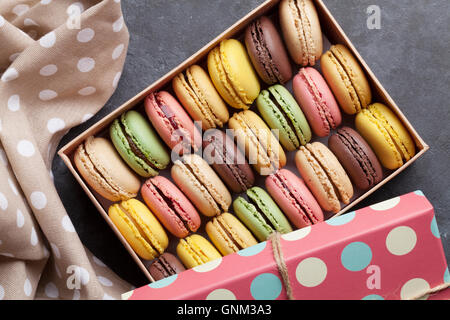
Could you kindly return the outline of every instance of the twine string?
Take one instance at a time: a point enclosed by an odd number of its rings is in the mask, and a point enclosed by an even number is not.
[[[288,269],[286,265],[284,257],[281,246],[281,235],[279,232],[275,232],[270,235],[268,240],[271,241],[274,258],[286,289],[287,296],[289,300],[295,300],[293,293],[292,287],[289,276]]]

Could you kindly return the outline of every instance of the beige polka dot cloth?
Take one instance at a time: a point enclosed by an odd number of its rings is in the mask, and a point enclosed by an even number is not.
[[[103,106],[115,90],[121,74],[128,46],[129,35],[123,19],[119,0],[0,0],[0,299],[118,299],[123,292],[129,291],[132,287],[117,276],[83,246],[58,196],[52,180],[51,165],[58,142],[67,130],[87,120]]]

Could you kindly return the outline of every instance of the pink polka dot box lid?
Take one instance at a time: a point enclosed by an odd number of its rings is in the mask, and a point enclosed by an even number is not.
[[[195,300],[212,299],[245,299],[266,300],[291,298],[304,300],[319,299],[395,300],[402,299],[450,299],[450,289],[445,289],[450,281],[450,277],[432,205],[421,192],[417,191],[353,212],[334,218],[322,223],[295,231],[281,236],[277,242],[272,241],[264,242],[184,272],[123,294],[122,299],[191,299]],[[283,258],[287,271],[280,268],[276,261],[272,245],[281,247]]]

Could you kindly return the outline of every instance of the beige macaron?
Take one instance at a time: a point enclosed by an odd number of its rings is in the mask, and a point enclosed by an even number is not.
[[[181,160],[176,160],[171,170],[171,175],[176,184],[198,209],[203,215],[211,217],[227,211],[231,204],[232,199],[229,191],[214,171],[203,158],[196,154],[191,154],[182,157]]]
[[[219,127],[222,128],[227,122],[229,118],[229,113],[226,105],[215,88],[210,78],[203,68],[197,65],[193,65],[184,72],[179,74],[172,80],[172,86],[176,95],[181,103],[188,112],[194,121],[201,121],[203,130]]]
[[[295,159],[296,165],[302,177],[319,204],[323,210],[335,213],[338,213],[341,209],[341,201],[345,204],[349,204],[354,192],[352,184],[346,172],[333,153],[323,144],[318,141],[300,148],[296,155]]]
[[[280,23],[285,42],[292,59],[298,64],[304,66],[314,66],[319,59],[323,52],[323,41],[320,23],[318,15],[312,0],[281,0],[279,7],[279,11]]]
[[[355,57],[346,46],[339,44],[331,47],[321,58],[321,66],[323,74],[334,94],[344,112],[351,115],[355,114],[365,108],[371,103],[372,97],[371,89],[368,81],[359,63]]]
[[[105,198],[111,201],[115,201],[126,200],[137,196],[140,186],[140,180],[122,160],[110,141],[103,138],[90,136],[76,150],[74,156],[75,165],[81,175],[91,188]]]

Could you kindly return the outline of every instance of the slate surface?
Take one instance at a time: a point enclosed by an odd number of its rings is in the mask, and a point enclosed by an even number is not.
[[[422,190],[435,207],[438,222],[448,261],[450,261],[450,216],[447,211],[450,204],[449,162],[450,156],[450,109],[449,105],[450,95],[450,0],[416,0],[413,6],[409,0],[324,0],[328,7],[373,71],[413,125],[431,148],[425,156],[361,204],[362,207],[412,191]],[[60,147],[176,66],[252,9],[264,1],[260,0],[183,0],[122,1],[124,16],[131,35],[130,45],[124,71],[117,90],[105,107],[88,122],[70,131],[60,143]],[[56,186],[64,204],[83,243],[99,258],[125,279],[139,287],[148,282],[96,210],[60,159],[55,157],[53,167]],[[370,5],[378,5],[381,9],[381,30],[369,30],[366,25],[368,15],[366,11]]]

